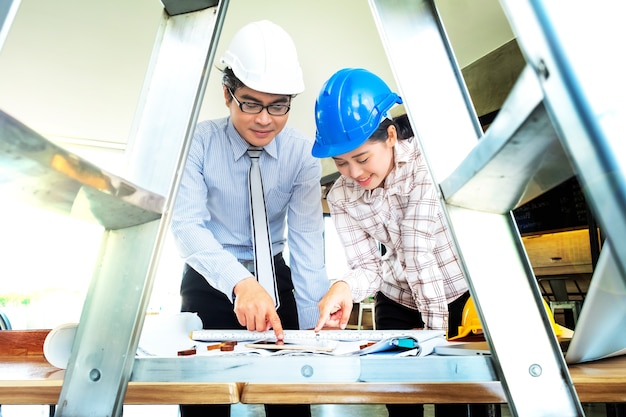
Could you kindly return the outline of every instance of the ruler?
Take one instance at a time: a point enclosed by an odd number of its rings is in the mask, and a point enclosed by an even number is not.
[[[284,330],[284,339],[318,340],[353,341],[365,340],[372,341],[378,341],[395,337],[412,337],[419,341],[428,340],[435,337],[445,336],[445,332],[438,330],[323,330],[317,333],[312,330]],[[202,330],[196,330],[191,332],[191,339],[204,342],[227,341],[250,341],[264,339],[275,339],[275,334],[272,330],[264,332],[259,332],[244,330],[232,330],[204,329]]]

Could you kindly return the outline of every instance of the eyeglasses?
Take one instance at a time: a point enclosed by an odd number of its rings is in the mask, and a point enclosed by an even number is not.
[[[252,114],[260,114],[265,108],[269,114],[275,116],[282,116],[287,114],[290,109],[290,105],[284,104],[272,104],[265,106],[259,103],[247,102],[240,102],[234,95],[230,88],[228,90],[231,96],[235,101],[238,105],[241,111],[245,113]]]

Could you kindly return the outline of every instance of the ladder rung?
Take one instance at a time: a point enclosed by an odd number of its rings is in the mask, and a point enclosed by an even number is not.
[[[107,229],[118,229],[146,223],[160,218],[165,202],[164,197],[145,190],[121,178],[107,172],[74,154],[52,143],[23,124],[0,110],[0,190],[4,195],[10,194],[17,199],[39,207],[99,223]]]
[[[527,66],[522,73],[495,120],[486,133],[456,170],[440,184],[447,203],[466,208],[502,214],[508,212],[540,195],[573,176],[573,171],[543,104],[543,95],[537,80],[531,69]]]

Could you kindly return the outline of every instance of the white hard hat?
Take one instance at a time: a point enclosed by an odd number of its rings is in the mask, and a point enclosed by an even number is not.
[[[236,33],[226,51],[220,60],[221,68],[230,67],[234,73],[247,87],[265,93],[294,95],[304,91],[304,85],[302,71],[299,63],[295,45],[287,32],[279,26],[267,20],[263,20],[247,24]]]

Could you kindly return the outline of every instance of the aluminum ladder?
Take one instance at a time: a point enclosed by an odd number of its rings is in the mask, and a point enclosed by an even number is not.
[[[619,241],[626,231],[623,209],[625,200],[624,160],[619,161],[618,141],[622,138],[613,118],[618,112],[601,100],[591,103],[596,87],[606,94],[610,91],[596,79],[579,79],[573,68],[581,64],[581,47],[615,42],[616,52],[618,39],[586,32],[589,41],[581,44],[580,36],[572,38],[572,10],[584,21],[588,8],[568,3],[567,10],[549,1],[502,0],[502,4],[526,59],[527,65],[489,130],[483,135],[434,1],[393,1],[371,0],[370,5],[401,94],[435,182],[440,187],[442,200],[466,270],[487,338],[493,350],[493,364],[506,393],[513,416],[577,416],[584,415],[562,354],[543,306],[540,292],[511,211],[576,174],[582,179],[586,195],[610,240]],[[626,262],[626,249],[622,247],[617,260],[623,273]],[[594,65],[603,66],[606,53],[594,53]],[[610,71],[613,80],[619,80],[615,71]]]
[[[610,240],[625,235],[623,161],[616,161],[619,136],[608,133],[594,121],[576,94],[586,95],[586,89],[574,89],[568,76],[569,60],[563,58],[558,14],[539,1],[504,1],[504,6],[529,64],[487,134],[483,135],[433,1],[398,0],[394,1],[370,0],[371,8],[412,123],[437,184],[470,281],[470,285],[493,352],[493,365],[507,394],[511,413],[522,416],[575,416],[584,415],[542,303],[541,295],[510,211],[575,174],[594,185],[587,196]],[[128,179],[114,177],[46,142],[17,121],[0,112],[0,136],[20,139],[2,142],[0,156],[14,166],[16,179],[28,169],[10,158],[17,151],[48,168],[39,182],[19,190],[29,193],[50,185],[50,179],[65,186],[67,200],[55,208],[73,214],[77,208],[105,227],[100,257],[84,306],[72,354],[59,401],[57,416],[120,416],[127,384],[138,361],[134,357],[150,293],[154,272],[193,129],[228,2],[172,1],[166,7],[128,150]],[[358,367],[373,360],[338,359],[352,374],[345,378],[364,378]],[[387,363],[371,377],[392,381],[397,370]],[[617,265],[624,271],[626,248],[616,248]],[[14,11],[10,6],[0,10],[0,17],[9,22]],[[533,340],[520,346],[519,312],[523,312],[523,340]],[[41,153],[28,154],[33,143],[40,145]],[[510,298],[503,294],[515,294],[515,310],[511,309]],[[319,361],[319,366],[329,368],[329,361]],[[175,359],[170,369],[181,369]],[[611,209],[599,210],[599,202]],[[611,181],[603,174],[613,172]],[[190,48],[178,48],[181,42]]]

